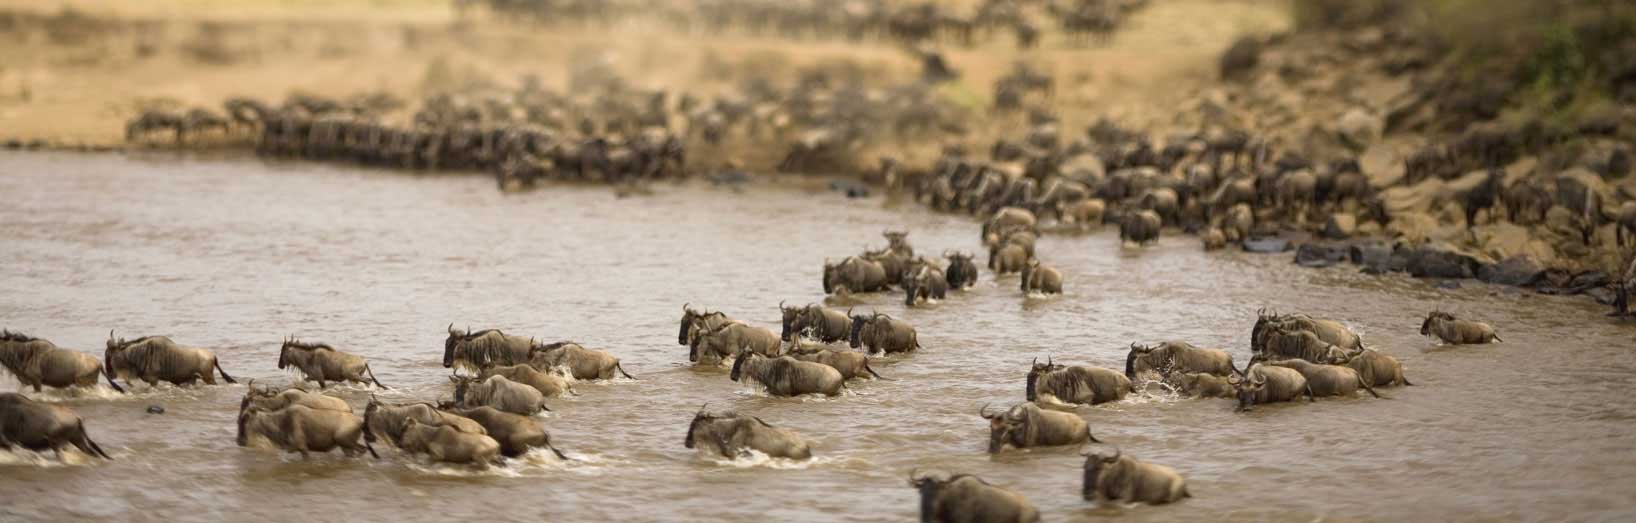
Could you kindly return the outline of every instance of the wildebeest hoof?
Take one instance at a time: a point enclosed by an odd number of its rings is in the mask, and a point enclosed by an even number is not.
[[[163,414],[166,412],[165,408],[159,405],[151,405],[147,407],[146,412],[150,414]]]

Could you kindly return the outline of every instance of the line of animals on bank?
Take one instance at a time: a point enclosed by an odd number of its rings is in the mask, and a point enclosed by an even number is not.
[[[691,94],[635,88],[608,68],[575,69],[567,92],[557,92],[529,76],[518,89],[488,88],[427,96],[404,123],[393,123],[387,116],[405,104],[384,94],[344,100],[297,92],[280,105],[245,97],[226,99],[221,112],[195,107],[183,113],[157,109],[144,111],[127,122],[126,137],[130,143],[152,142],[155,136],[170,135],[178,146],[188,139],[253,140],[258,154],[272,157],[347,162],[414,169],[478,170],[492,173],[503,190],[525,190],[545,180],[631,183],[688,176],[698,167],[689,165],[690,150],[716,151],[725,140],[759,144],[755,149],[785,150],[777,166],[786,171],[834,169],[865,144],[888,138],[915,139],[935,133],[964,132],[960,110],[939,103],[930,83],[918,82],[887,88],[870,87],[860,72],[816,66],[803,70],[797,83],[780,88],[763,78],[749,78],[731,90],[704,100]]]
[[[362,418],[342,399],[296,388],[278,391],[250,386],[240,406],[238,444],[273,447],[302,454],[339,450],[350,456],[375,452],[372,444],[384,439],[404,451],[441,462],[487,464],[539,448],[568,460],[532,416],[547,408],[543,399],[572,393],[571,379],[608,379],[625,374],[616,357],[569,342],[546,344],[494,330],[458,332],[451,324],[444,349],[443,366],[474,370],[477,376],[451,376],[455,389],[452,401],[387,405],[371,396]],[[1157,384],[1190,396],[1234,398],[1242,411],[1261,404],[1327,396],[1347,396],[1379,387],[1410,384],[1394,357],[1364,347],[1361,338],[1340,323],[1306,316],[1262,313],[1252,329],[1252,359],[1241,371],[1227,352],[1173,341],[1151,346],[1131,344],[1124,372],[1082,365],[1032,364],[1025,378],[1025,402],[991,414],[985,405],[978,413],[990,423],[989,451],[1097,443],[1084,419],[1055,407],[1099,404],[1122,399],[1140,383]],[[749,325],[720,313],[683,307],[678,343],[689,347],[689,361],[717,366],[732,358],[731,380],[755,382],[771,395],[838,394],[848,379],[880,376],[870,367],[867,354],[913,352],[921,347],[914,327],[884,314],[856,315],[814,305],[781,308],[783,333]],[[94,386],[104,376],[119,391],[116,379],[214,384],[214,373],[233,383],[211,351],[182,346],[161,335],[129,340],[110,338],[104,361],[17,333],[0,331],[0,362],[26,386]],[[1082,496],[1093,501],[1168,503],[1190,496],[1182,477],[1171,468],[1142,461],[1117,449],[1112,452],[1086,452]],[[752,450],[775,458],[808,459],[812,449],[796,431],[735,413],[712,413],[702,406],[690,424],[683,446],[730,459]],[[969,475],[911,475],[910,484],[921,491],[923,519],[931,521],[985,520],[1009,513],[1030,522],[1038,513],[1022,496]],[[0,446],[57,451],[71,446],[93,456],[109,457],[87,434],[82,421],[66,407],[33,401],[20,394],[0,394]],[[278,368],[298,370],[306,381],[369,383],[384,389],[363,358],[290,338],[281,347]],[[1435,311],[1426,316],[1420,332],[1452,344],[1501,341],[1491,326]],[[906,232],[887,231],[888,251],[912,256]],[[803,346],[802,337],[823,343],[845,342],[868,353]],[[794,348],[780,355],[785,342]]]
[[[1117,222],[1124,231],[1135,215],[1146,221],[1157,215],[1161,225],[1199,234],[1208,250],[1262,236],[1276,236],[1285,225],[1303,229],[1339,227],[1325,234],[1352,235],[1365,225],[1384,228],[1395,219],[1382,194],[1386,188],[1373,186],[1357,155],[1324,162],[1309,159],[1277,141],[1235,130],[1216,128],[1156,138],[1101,119],[1080,135],[1065,135],[1058,120],[1050,113],[1031,111],[1031,128],[1020,138],[995,140],[985,160],[961,145],[947,145],[932,166],[905,166],[894,158],[882,158],[878,174],[890,190],[905,192],[935,210],[989,216],[1006,206],[1028,210],[1043,220],[1086,226]],[[1450,206],[1462,210],[1468,229],[1481,223],[1479,216],[1486,211],[1487,222],[1508,220],[1524,226],[1541,224],[1571,232],[1586,245],[1596,245],[1598,229],[1612,223],[1617,246],[1636,236],[1636,198],[1619,195],[1597,176],[1620,176],[1620,171],[1599,172],[1565,168],[1547,176],[1505,172],[1504,168],[1522,155],[1529,138],[1475,126],[1453,142],[1427,147],[1404,160],[1406,187],[1434,177],[1448,182],[1422,211],[1429,214]],[[1049,80],[1021,67],[1000,84],[1049,86]],[[1325,220],[1340,215],[1339,225]]]
[[[1035,47],[1041,37],[1040,22],[1024,8],[1040,3],[1014,0],[985,0],[967,9],[927,2],[896,4],[882,0],[848,0],[843,2],[762,0],[701,0],[692,3],[643,0],[607,1],[599,0],[541,1],[511,0],[463,0],[455,3],[460,13],[482,6],[504,20],[549,24],[588,24],[607,25],[614,21],[648,18],[664,22],[679,31],[718,34],[734,30],[757,34],[774,34],[782,38],[843,38],[848,40],[885,39],[912,45],[941,41],[970,47],[990,39],[997,33],[1010,31],[1020,49]],[[1059,0],[1043,3],[1043,14],[1053,19],[1072,42],[1107,41],[1130,12],[1145,5],[1147,0]]]

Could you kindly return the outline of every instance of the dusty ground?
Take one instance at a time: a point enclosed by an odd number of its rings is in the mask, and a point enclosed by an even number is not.
[[[331,3],[302,0],[221,3],[193,0],[135,2],[0,0],[0,139],[42,140],[54,146],[119,146],[125,119],[147,105],[216,105],[225,97],[246,95],[278,100],[295,89],[337,96],[379,90],[413,101],[425,92],[472,80],[512,83],[528,72],[560,87],[569,64],[593,58],[605,58],[639,84],[710,94],[741,74],[776,73],[819,62],[852,61],[889,82],[918,75],[918,64],[901,49],[884,41],[859,45],[835,40],[797,41],[730,35],[685,35],[649,23],[633,22],[614,29],[540,30],[477,17],[459,20],[445,1],[407,0]],[[959,103],[981,109],[989,103],[993,81],[1020,58],[1055,73],[1060,85],[1055,105],[1069,128],[1078,128],[1104,113],[1134,124],[1163,125],[1178,104],[1215,82],[1216,58],[1237,34],[1278,30],[1289,24],[1282,3],[1247,0],[1162,0],[1139,12],[1107,47],[1077,47],[1049,36],[1042,47],[1022,53],[1004,36],[980,48],[944,50],[963,77],[942,92]],[[981,131],[1001,132],[1002,122],[975,126]]]

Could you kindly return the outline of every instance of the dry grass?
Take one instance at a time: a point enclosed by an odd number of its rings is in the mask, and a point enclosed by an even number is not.
[[[918,63],[898,47],[884,42],[860,44],[832,40],[796,41],[733,35],[683,35],[655,25],[632,23],[608,30],[543,30],[483,20],[457,21],[446,2],[427,0],[376,0],[335,4],[313,0],[259,0],[229,3],[201,0],[160,0],[137,2],[0,0],[0,9],[34,16],[34,22],[0,29],[0,116],[10,137],[41,138],[60,144],[119,144],[122,121],[143,105],[154,102],[213,106],[225,97],[245,95],[279,100],[293,89],[339,96],[378,90],[414,100],[429,90],[478,79],[512,85],[527,73],[564,89],[568,64],[602,58],[638,85],[712,94],[749,74],[788,80],[795,69],[822,63],[846,63],[883,83],[907,82],[918,75]],[[945,50],[963,78],[939,91],[947,99],[985,114],[994,80],[1009,71],[1013,62],[1023,59],[1057,76],[1058,92],[1051,105],[1074,130],[1107,113],[1146,127],[1168,125],[1178,104],[1213,84],[1215,57],[1240,33],[1278,30],[1289,25],[1281,5],[1251,0],[1155,0],[1107,47],[1074,47],[1049,34],[1043,48],[1019,52],[1006,37],[981,48]],[[1011,125],[1009,121],[972,123],[980,136],[996,135]],[[54,30],[39,21],[40,15],[69,22]],[[63,18],[64,8],[75,8],[71,19]]]

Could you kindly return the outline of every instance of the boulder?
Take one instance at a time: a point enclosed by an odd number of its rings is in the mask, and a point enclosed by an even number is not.
[[[1420,278],[1453,278],[1462,279],[1475,277],[1478,261],[1473,257],[1445,247],[1429,245],[1423,245],[1408,252],[1406,269],[1412,276]]]
[[[1294,263],[1303,267],[1316,268],[1329,267],[1349,259],[1347,247],[1336,245],[1328,245],[1312,243],[1302,243],[1296,251]]]
[[[1354,108],[1343,114],[1336,124],[1335,130],[1340,139],[1349,146],[1357,150],[1364,150],[1378,142],[1384,131],[1385,123],[1383,119],[1362,108]]]
[[[1360,168],[1373,187],[1389,187],[1395,185],[1406,176],[1406,166],[1403,158],[1393,147],[1382,144],[1378,144],[1368,148],[1359,158]]]
[[[1482,265],[1478,271],[1477,278],[1484,282],[1505,285],[1524,287],[1532,286],[1542,280],[1546,272],[1545,268],[1531,257],[1526,255],[1519,255],[1507,259],[1499,263]]]
[[[1323,231],[1323,237],[1331,239],[1347,239],[1357,233],[1357,219],[1355,215],[1348,213],[1334,213],[1330,217]]]
[[[1290,250],[1290,243],[1288,240],[1279,238],[1258,238],[1244,241],[1242,247],[1244,251],[1258,253],[1280,253]]]

